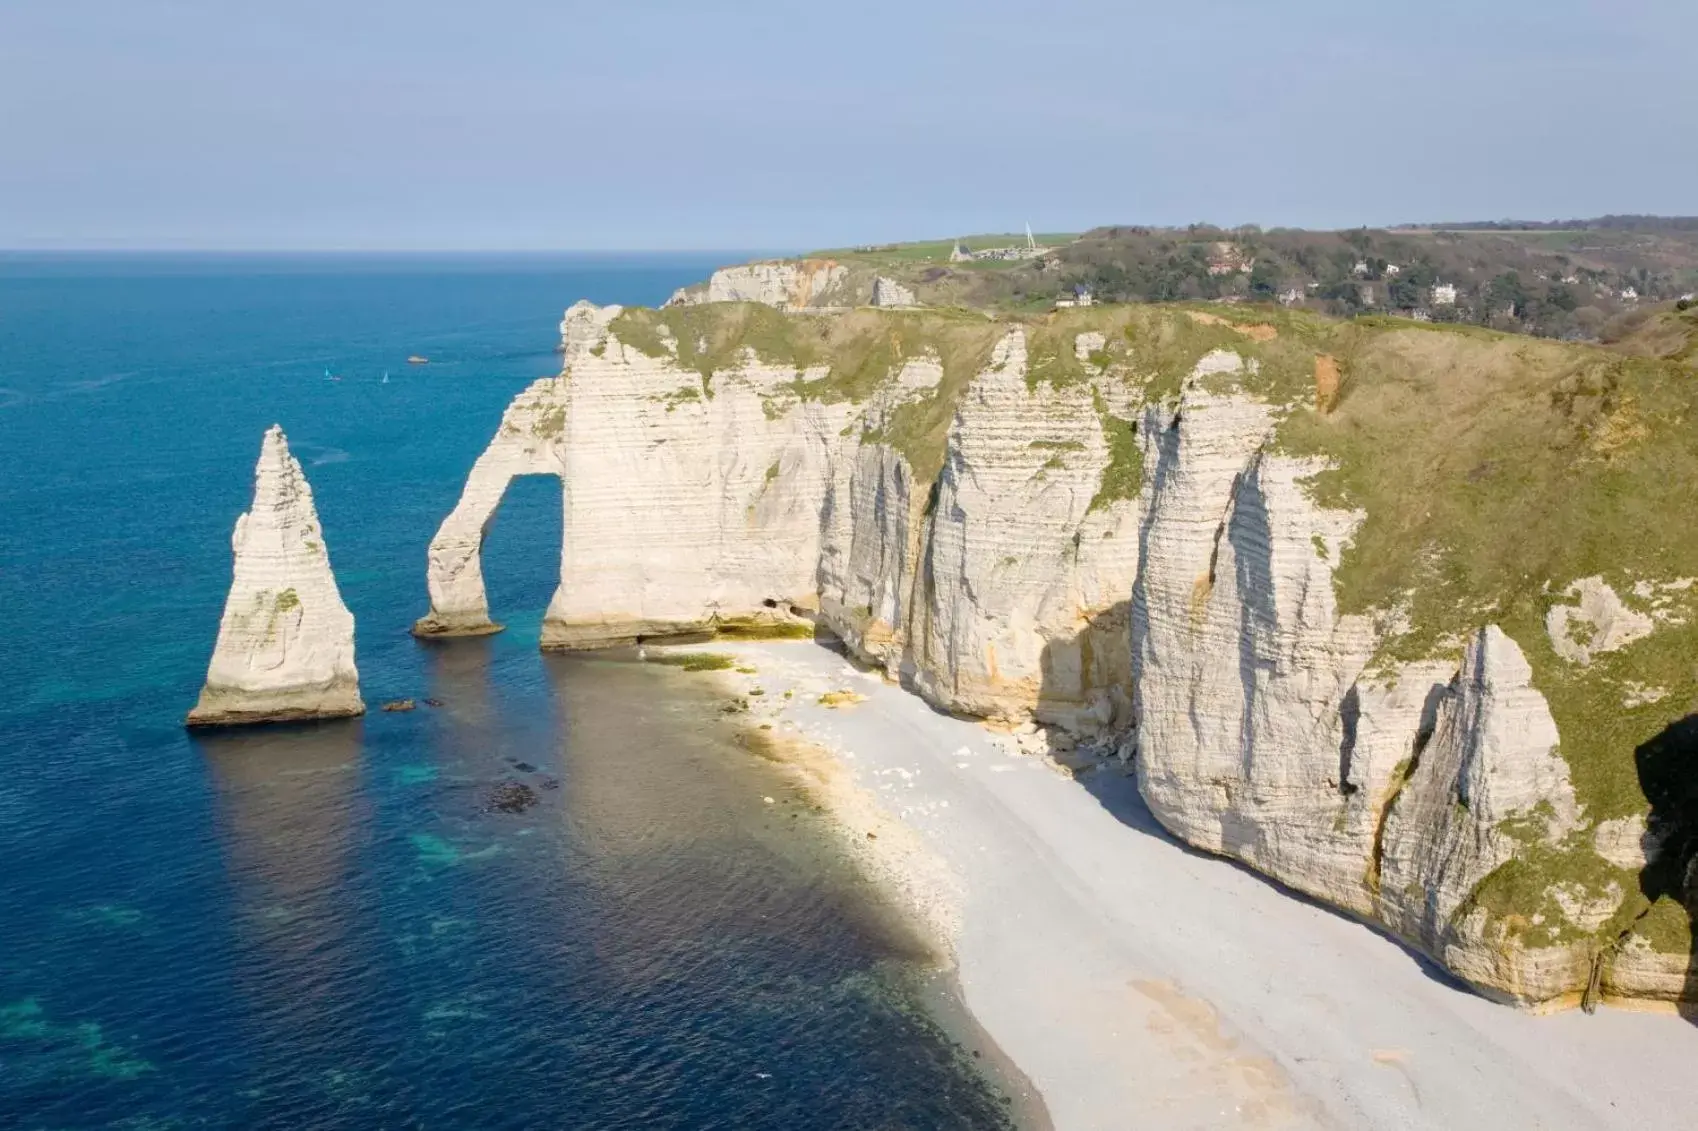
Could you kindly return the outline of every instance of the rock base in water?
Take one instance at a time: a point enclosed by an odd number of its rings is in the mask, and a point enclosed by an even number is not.
[[[186,725],[193,728],[252,725],[356,717],[365,714],[365,707],[356,685],[331,688],[321,692],[292,691],[266,695],[244,690],[229,690],[211,687],[204,688],[196,705],[187,716]]]
[[[471,637],[496,634],[504,631],[505,626],[485,619],[461,621],[441,618],[433,614],[417,619],[410,632],[416,637]]]

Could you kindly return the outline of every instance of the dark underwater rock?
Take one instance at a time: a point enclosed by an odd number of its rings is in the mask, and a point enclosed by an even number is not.
[[[492,810],[507,813],[522,813],[538,803],[539,798],[535,790],[526,784],[518,782],[504,782],[494,787],[489,796],[489,806]]]

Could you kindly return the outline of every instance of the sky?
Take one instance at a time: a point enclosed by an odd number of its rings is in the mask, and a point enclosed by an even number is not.
[[[1466,219],[1575,217],[1614,212],[1698,214],[1698,4],[1691,0],[1201,0],[1148,4],[1127,0],[865,0],[839,5],[750,0],[286,0],[0,0],[0,247],[231,249],[803,249],[994,231],[1063,232],[1116,223],[1333,227]]]

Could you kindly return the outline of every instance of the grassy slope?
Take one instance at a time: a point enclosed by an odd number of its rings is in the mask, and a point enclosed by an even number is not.
[[[1698,574],[1698,526],[1690,521],[1698,469],[1698,371],[1692,366],[1698,311],[1646,329],[1645,356],[1460,327],[1442,327],[1386,318],[1338,322],[1300,312],[1251,307],[1107,306],[990,320],[967,311],[858,312],[841,316],[787,316],[759,306],[727,305],[626,312],[613,326],[622,341],[661,354],[660,322],[678,339],[681,359],[710,377],[750,346],[765,361],[829,371],[797,382],[790,392],[800,398],[865,400],[903,359],[930,354],[942,360],[946,377],[934,395],[902,410],[884,438],[905,453],[922,485],[937,475],[956,402],[1011,320],[1027,327],[1031,385],[1093,382],[1113,458],[1098,503],[1133,494],[1142,478],[1133,421],[1110,415],[1100,391],[1123,381],[1140,401],[1172,398],[1198,358],[1213,348],[1230,348],[1259,361],[1254,373],[1228,380],[1287,408],[1276,442],[1285,452],[1323,456],[1335,465],[1310,483],[1318,501],[1364,510],[1367,517],[1339,564],[1336,583],[1343,612],[1404,611],[1408,629],[1386,639],[1384,661],[1455,655],[1471,630],[1497,622],[1522,646],[1562,732],[1562,749],[1589,824],[1646,810],[1633,750],[1698,705],[1698,586],[1670,595],[1668,610],[1685,619],[1582,670],[1555,656],[1542,621],[1569,581],[1600,574],[1632,605],[1637,581],[1666,582]],[[1611,869],[1579,836],[1559,851],[1537,850],[1486,882],[1476,901],[1524,928],[1554,877],[1637,892],[1636,876]],[[1331,412],[1315,410],[1316,358],[1336,358],[1343,381]],[[1683,917],[1659,907],[1646,930],[1663,950],[1687,947]],[[1104,348],[1083,362],[1074,355],[1074,337],[1087,329],[1105,335]],[[1622,705],[1631,685],[1663,689],[1660,700],[1631,708]],[[1619,931],[1647,905],[1632,898],[1601,936]],[[1529,942],[1566,941],[1549,929]]]

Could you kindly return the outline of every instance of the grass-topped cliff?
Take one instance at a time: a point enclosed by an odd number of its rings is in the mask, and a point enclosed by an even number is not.
[[[992,317],[960,308],[789,315],[754,303],[625,310],[609,328],[624,345],[698,371],[710,397],[715,379],[747,357],[796,369],[796,380],[772,396],[772,414],[803,400],[864,402],[881,390],[906,361],[929,357],[942,367],[943,381],[862,436],[900,450],[923,485],[937,476],[960,398],[1011,325],[1026,333],[1029,388],[1080,386],[1095,397],[1110,455],[1101,476],[1098,504],[1135,496],[1143,480],[1135,426],[1141,404],[1174,401],[1198,360],[1215,349],[1233,350],[1251,363],[1244,373],[1206,378],[1281,406],[1276,449],[1322,459],[1327,467],[1308,483],[1315,501],[1365,515],[1334,572],[1340,611],[1374,616],[1384,627],[1376,670],[1391,674],[1400,660],[1457,656],[1469,632],[1495,622],[1521,646],[1556,719],[1586,826],[1560,846],[1535,846],[1483,883],[1473,899],[1533,944],[1573,941],[1559,914],[1539,914],[1551,881],[1564,878],[1596,894],[1613,883],[1629,896],[1596,937],[1606,945],[1631,928],[1664,953],[1686,952],[1691,945],[1678,877],[1692,849],[1671,841],[1662,879],[1610,865],[1593,848],[1597,823],[1648,812],[1648,777],[1681,769],[1698,782],[1698,757],[1669,737],[1698,707],[1698,573],[1698,530],[1691,521],[1698,466],[1698,310],[1658,317],[1623,348],[1564,344],[1479,328],[1384,318],[1341,320],[1275,307],[1121,304]],[[1545,620],[1576,580],[1602,577],[1629,609],[1655,621],[1649,635],[1581,664],[1557,654]],[[1698,820],[1678,787],[1653,815],[1666,829]]]
[[[1647,308],[1698,291],[1698,219],[1648,217],[1608,217],[1555,224],[1463,224],[1335,231],[1192,225],[1181,228],[1112,225],[1076,235],[1046,233],[1035,238],[1046,253],[1032,258],[995,258],[995,249],[1024,247],[1025,235],[985,235],[813,252],[809,258],[839,263],[859,278],[863,301],[873,275],[884,275],[912,289],[921,303],[1011,311],[1043,310],[1081,286],[1111,302],[1280,301],[1328,315],[1422,312],[1425,317],[1553,338],[1614,341],[1628,334]],[[958,245],[989,257],[962,259],[952,255]],[[1453,288],[1441,298],[1434,287]]]

